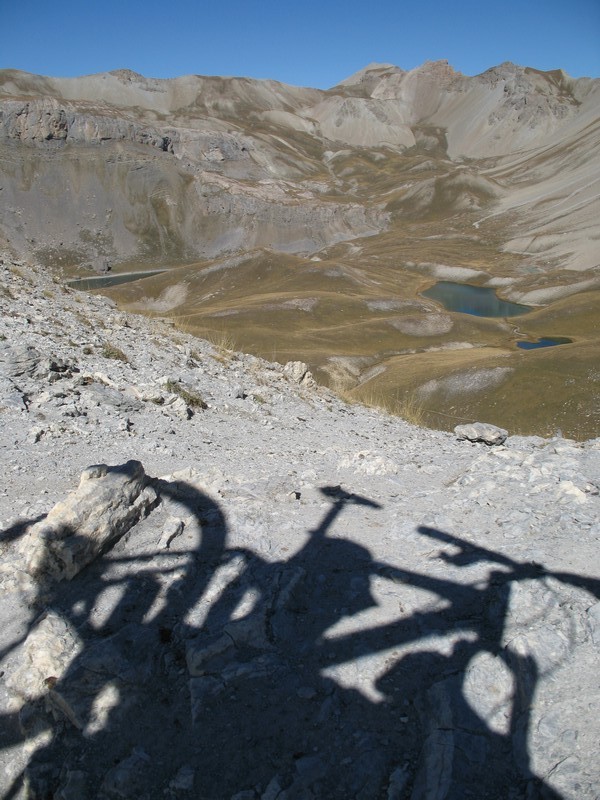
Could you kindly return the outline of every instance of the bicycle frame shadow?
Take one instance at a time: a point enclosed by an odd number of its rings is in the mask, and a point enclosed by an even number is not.
[[[358,507],[375,514],[379,506],[371,500],[333,486],[321,489],[330,504],[319,526],[309,530],[304,546],[285,560],[268,561],[249,548],[231,547],[224,512],[214,500],[188,483],[153,482],[160,497],[179,503],[194,519],[200,536],[195,550],[132,552],[134,537],[75,577],[69,585],[57,587],[49,607],[75,630],[78,650],[62,676],[48,676],[47,691],[20,714],[22,738],[47,732],[47,740],[31,757],[24,774],[9,787],[6,798],[16,798],[25,784],[30,797],[85,798],[141,797],[262,798],[412,798],[560,798],[559,794],[531,770],[528,743],[530,711],[540,676],[534,656],[521,653],[503,643],[512,585],[550,577],[600,597],[600,581],[520,562],[442,531],[421,527],[418,533],[447,547],[439,556],[458,570],[477,563],[489,566],[487,579],[474,584],[400,568],[375,559],[368,549],[333,532],[337,517]],[[513,689],[505,729],[500,732],[468,701],[464,676],[481,654],[496,659],[511,676]],[[388,580],[399,597],[408,589],[424,589],[444,601],[442,608],[420,608],[401,618],[331,637],[328,632],[340,622],[377,608],[373,579]],[[380,702],[331,678],[329,670],[398,648],[403,650],[376,679]],[[92,613],[107,592],[118,591],[118,599],[99,625]],[[446,637],[451,645],[433,646]]]

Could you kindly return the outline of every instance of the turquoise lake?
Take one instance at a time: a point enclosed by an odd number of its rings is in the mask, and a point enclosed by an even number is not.
[[[565,344],[572,343],[573,340],[567,337],[541,337],[537,342],[525,341],[518,341],[517,346],[522,349],[529,350],[555,346]]]
[[[447,310],[482,317],[511,317],[525,314],[531,310],[530,306],[520,304],[500,299],[493,288],[478,287],[446,281],[440,281],[422,293],[423,296],[441,303]]]

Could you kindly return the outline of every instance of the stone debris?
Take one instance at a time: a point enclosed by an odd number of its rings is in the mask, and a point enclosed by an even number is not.
[[[183,765],[180,769],[173,780],[169,783],[169,788],[180,791],[189,792],[193,791],[195,769],[189,765]]]
[[[18,662],[14,664],[6,680],[7,686],[20,697],[28,701],[36,700],[45,695],[50,687],[55,684],[66,671],[69,665],[81,652],[81,644],[74,627],[66,618],[51,610],[44,612],[32,625],[26,639]]]
[[[405,791],[410,775],[410,771],[407,764],[394,770],[390,776],[390,781],[388,787],[386,800],[402,800],[405,795]]]
[[[306,363],[299,361],[289,361],[284,367],[284,374],[288,377],[290,381],[310,387],[314,387],[316,383]]]
[[[0,794],[17,799],[93,800],[206,798],[210,800],[453,800],[595,799],[600,782],[597,662],[600,637],[600,579],[596,568],[600,536],[600,442],[509,436],[499,447],[467,446],[450,433],[424,430],[358,405],[347,406],[327,390],[306,382],[305,365],[286,368],[241,353],[224,360],[212,345],[173,330],[159,321],[125,316],[104,298],[60,290],[42,270],[20,262],[21,279],[11,273],[11,297],[0,296],[0,395],[18,394],[26,402],[2,405],[0,435],[4,474],[0,495],[0,717]],[[207,401],[202,413],[178,414],[170,380]],[[60,293],[61,316],[48,314],[48,288]],[[101,356],[107,338],[129,361]]]
[[[593,643],[600,646],[600,602],[596,603],[587,610],[587,615]]]
[[[111,769],[107,774],[100,788],[100,798],[122,798],[126,800],[139,795],[144,791],[144,776],[150,761],[149,756],[139,748],[135,748],[131,755]]]
[[[13,409],[21,411],[27,411],[27,405],[24,396],[19,390],[17,386],[10,378],[5,375],[0,375],[0,409]]]
[[[174,517],[169,517],[166,521],[163,527],[163,531],[159,543],[159,547],[169,548],[172,542],[183,532],[185,525],[184,520]]]
[[[63,782],[61,787],[58,791],[56,795],[57,800],[77,800],[88,795],[90,790],[87,773],[79,770],[67,770],[63,778]]]
[[[453,428],[458,440],[467,440],[473,442],[482,442],[489,445],[498,445],[503,443],[508,436],[508,432],[502,428],[486,423],[476,422],[476,423],[460,425]]]
[[[22,344],[5,344],[0,351],[0,363],[2,366],[3,375],[11,379],[27,376],[32,377],[39,369],[43,359],[42,355],[35,347]]]

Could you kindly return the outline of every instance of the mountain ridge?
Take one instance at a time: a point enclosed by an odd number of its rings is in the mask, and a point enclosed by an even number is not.
[[[323,169],[323,157],[306,161],[305,152],[299,152],[302,163],[272,137],[277,127],[286,138],[298,136],[362,147],[382,147],[404,150],[417,146],[444,148],[452,159],[507,155],[556,144],[557,128],[575,136],[590,123],[597,123],[600,82],[568,79],[505,63],[471,79],[454,72],[445,62],[431,62],[408,72],[371,65],[356,74],[362,77],[378,73],[366,97],[353,99],[344,83],[327,91],[294,88],[270,81],[192,76],[170,79],[150,79],[122,70],[81,78],[54,79],[7,71],[0,72],[2,107],[0,130],[5,146],[20,142],[45,146],[58,143],[83,145],[116,142],[144,144],[176,156],[176,167],[189,173],[189,166],[251,179],[298,180]],[[7,243],[23,251],[25,243],[7,219],[0,229]],[[113,255],[131,257],[135,251],[121,239]],[[440,75],[448,75],[452,90],[440,95]],[[10,176],[5,176],[4,197],[10,199]],[[169,218],[166,230],[177,231],[176,220]],[[582,120],[569,132],[569,121],[575,117]],[[241,125],[244,113],[249,114],[250,127]],[[535,103],[527,107],[527,92],[534,95]],[[175,237],[184,241],[190,236],[180,231]],[[432,134],[420,130],[425,119]],[[195,244],[189,253],[203,254]],[[156,230],[157,221],[144,223]],[[468,104],[465,91],[474,93]]]

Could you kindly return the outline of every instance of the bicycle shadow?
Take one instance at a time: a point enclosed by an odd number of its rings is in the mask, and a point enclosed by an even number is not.
[[[32,755],[24,775],[10,786],[5,797],[60,798],[175,798],[283,800],[401,798],[560,798],[559,794],[532,772],[528,747],[530,710],[540,672],[534,657],[502,645],[512,585],[551,577],[600,596],[600,581],[566,573],[552,573],[431,528],[419,528],[420,534],[455,549],[440,556],[454,567],[489,564],[488,580],[474,584],[422,574],[377,561],[364,546],[332,534],[336,518],[356,506],[377,511],[376,502],[333,486],[321,489],[330,504],[320,525],[309,531],[305,546],[283,561],[268,561],[250,549],[230,547],[226,519],[218,504],[191,484],[154,483],[160,497],[179,503],[195,519],[199,536],[194,550],[131,552],[133,539],[56,590],[51,606],[76,631],[79,650],[62,676],[48,676],[47,693],[20,716],[24,739],[45,730],[50,739]],[[508,724],[500,732],[469,703],[464,683],[470,665],[482,653],[498,659],[512,678]],[[407,588],[424,589],[445,601],[441,608],[420,609],[392,621],[331,636],[331,628],[378,607],[372,586],[375,579],[390,581],[399,598]],[[377,701],[360,689],[369,679],[360,673],[362,662],[401,647],[374,684],[382,699]],[[331,677],[331,668],[355,664],[356,687],[350,687]],[[100,623],[93,612],[111,591],[119,595]],[[445,647],[434,646],[431,639],[451,637]]]

